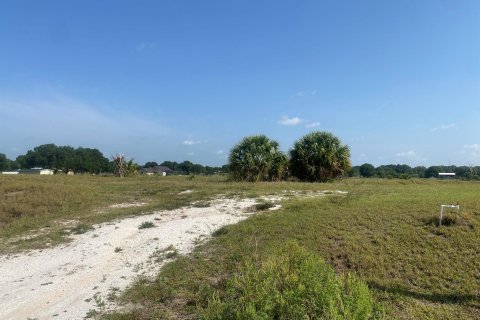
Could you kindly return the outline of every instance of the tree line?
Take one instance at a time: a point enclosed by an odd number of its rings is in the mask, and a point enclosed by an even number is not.
[[[274,181],[295,178],[302,181],[316,181],[323,182],[342,176],[357,177],[398,178],[402,179],[417,178],[437,178],[441,172],[450,173],[455,173],[456,178],[472,180],[480,180],[480,166],[431,166],[427,168],[423,166],[411,167],[405,164],[383,165],[376,167],[368,163],[358,166],[350,166],[350,153],[348,145],[343,145],[339,139],[330,133],[315,131],[300,138],[294,144],[288,155],[280,151],[278,142],[263,135],[247,136],[231,149],[229,160],[230,174],[232,180],[242,181]]]
[[[98,149],[84,148],[83,147],[75,148],[68,146],[57,146],[54,144],[44,144],[27,151],[25,155],[20,155],[14,160],[8,159],[5,154],[0,153],[0,171],[23,169],[27,169],[35,167],[40,167],[65,172],[72,171],[76,173],[113,173],[115,168],[114,156],[110,160],[102,154]],[[228,172],[228,165],[220,167],[205,166],[187,161],[179,163],[172,161],[164,161],[160,165],[168,167],[173,170],[176,174],[183,174],[188,175],[192,174],[201,175],[208,175]],[[128,173],[132,174],[136,173],[141,167],[131,159],[126,161]],[[143,168],[158,166],[157,162],[146,162]]]
[[[443,165],[432,166],[428,167],[422,166],[411,167],[405,164],[389,165],[383,165],[376,167],[368,163],[366,163],[359,166],[355,166],[348,172],[348,176],[353,177],[361,177],[370,178],[374,177],[379,178],[399,178],[403,179],[416,178],[437,178],[441,172],[446,173],[454,173],[457,178],[469,180],[480,180],[480,166],[457,166],[451,165],[447,166]]]
[[[189,175],[206,175],[221,174],[228,173],[228,165],[224,165],[220,167],[210,166],[204,166],[200,164],[193,163],[190,161],[184,161],[180,163],[173,161],[165,161],[160,164],[156,162],[148,162],[144,164],[144,168],[154,167],[159,165],[161,166],[165,166],[173,170],[176,174]]]
[[[180,162],[170,161],[165,161],[159,164],[152,161],[144,164],[144,168],[153,167],[158,165],[165,166],[173,170],[175,174],[196,175],[228,174],[233,181],[275,181],[287,179],[294,177],[303,181],[326,181],[341,176],[375,178],[427,178],[438,177],[439,172],[454,172],[459,179],[480,180],[480,166],[433,166],[427,167],[421,166],[413,167],[403,164],[374,166],[368,163],[351,167],[350,162],[350,152],[348,146],[342,144],[338,138],[327,132],[319,132],[315,131],[300,138],[295,143],[288,155],[280,150],[279,143],[263,135],[255,135],[246,137],[233,147],[230,152],[228,164],[221,166],[205,166],[187,161]],[[15,160],[8,159],[5,154],[0,153],[0,171],[40,167],[66,172],[71,170],[77,173],[112,173],[114,169],[113,159],[108,159],[97,149],[66,146],[57,146],[53,144],[44,144],[34,148],[23,155],[19,155]],[[132,168],[136,171],[141,167],[131,159]]]
[[[45,144],[36,147],[32,150],[28,150],[26,154],[20,155],[14,160],[8,159],[4,154],[0,154],[0,170],[5,170],[26,169],[36,167],[48,168],[53,170],[67,172],[71,170],[75,172],[84,173],[91,173],[112,172],[113,169],[111,161],[107,158],[97,149],[85,148],[82,147],[74,148],[70,146],[57,146],[54,144]]]

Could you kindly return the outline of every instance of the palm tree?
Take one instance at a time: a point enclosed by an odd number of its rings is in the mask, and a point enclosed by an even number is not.
[[[244,138],[241,142],[234,146],[230,152],[229,161],[229,166],[230,176],[233,180],[240,181],[244,180],[253,182],[258,181],[274,181],[282,179],[286,172],[287,159],[285,154],[279,150],[279,143],[268,138],[264,135],[252,135]]]
[[[315,131],[304,136],[295,143],[293,148],[290,152],[291,173],[301,180],[310,181],[316,181],[323,182],[338,177],[347,173],[351,166],[350,159],[350,151],[348,145],[342,145],[340,140],[332,134],[328,132],[321,132]]]

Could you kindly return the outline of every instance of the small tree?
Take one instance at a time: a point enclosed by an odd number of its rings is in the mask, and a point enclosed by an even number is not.
[[[118,154],[114,156],[113,155],[112,160],[114,164],[114,175],[118,177],[123,177],[133,175],[137,173],[139,167],[137,163],[135,163],[133,159],[131,159],[127,161],[126,157],[123,155],[118,155]]]
[[[375,172],[375,168],[372,164],[366,163],[362,165],[361,165],[359,169],[361,177],[370,177],[374,176]]]
[[[118,155],[118,154],[114,156],[113,155],[112,160],[114,164],[114,175],[117,177],[125,177],[126,173],[126,163],[125,156],[123,155]]]
[[[350,153],[348,145],[342,145],[340,140],[329,132],[320,132],[316,131],[302,137],[302,138],[295,142],[293,149],[290,151],[291,161],[291,169],[293,174],[301,180],[310,181],[316,181],[323,182],[340,176],[346,174],[349,170],[351,165],[350,160]]]
[[[234,146],[230,152],[229,161],[229,172],[232,179],[238,181],[244,180],[253,182],[258,181],[276,181],[281,179],[285,176],[287,168],[287,159],[285,154],[279,150],[279,143],[270,139],[264,135],[252,135],[244,138],[241,142]]]

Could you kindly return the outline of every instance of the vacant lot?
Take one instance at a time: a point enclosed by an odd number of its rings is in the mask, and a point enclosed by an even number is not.
[[[281,210],[252,217],[238,224],[220,229],[209,242],[200,246],[189,256],[181,256],[173,262],[166,265],[155,281],[141,280],[117,301],[128,304],[128,312],[106,316],[112,319],[148,319],[163,318],[186,319],[195,318],[214,296],[223,294],[227,278],[231,278],[247,260],[261,261],[288,239],[295,239],[304,248],[317,254],[334,267],[337,273],[352,272],[367,282],[376,300],[382,304],[388,317],[407,319],[477,319],[480,315],[480,183],[456,181],[350,179],[328,184],[270,183],[249,184],[225,182],[224,178],[148,177],[125,179],[98,177],[0,177],[0,217],[2,225],[1,251],[5,252],[54,244],[95,223],[158,209],[170,209],[194,203],[198,206],[207,205],[205,201],[221,194],[229,196],[254,197],[270,194],[280,194],[286,197]],[[446,223],[439,228],[436,224],[440,204],[447,204],[460,202],[460,213],[448,212]],[[320,190],[341,190],[349,193],[320,197],[292,197],[299,194],[308,195]]]

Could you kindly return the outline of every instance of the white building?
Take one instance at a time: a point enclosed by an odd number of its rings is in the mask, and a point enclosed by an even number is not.
[[[2,174],[9,175],[15,175],[19,173],[19,170],[14,170],[16,171],[3,171]]]
[[[37,167],[34,168],[21,170],[20,170],[19,174],[33,174],[48,175],[52,175],[54,174],[54,170],[50,169],[45,169]]]

